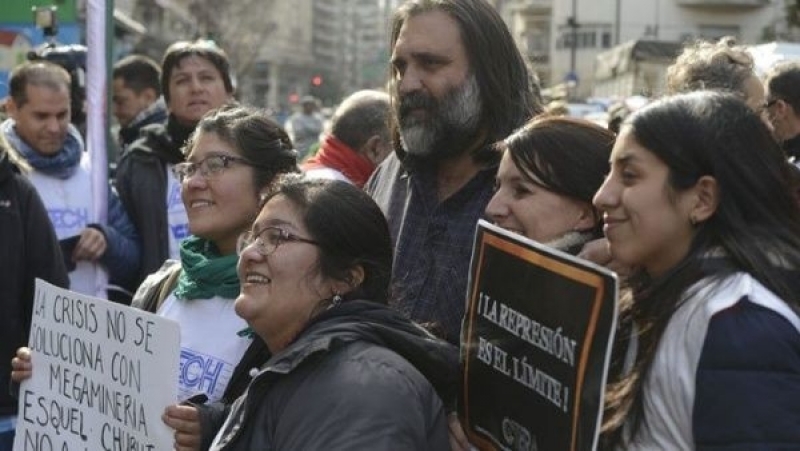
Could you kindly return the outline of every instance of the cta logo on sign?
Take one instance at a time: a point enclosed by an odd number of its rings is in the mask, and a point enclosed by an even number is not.
[[[538,446],[530,431],[520,424],[515,421],[505,417],[502,422],[502,431],[504,440],[511,450],[516,451],[538,451]]]

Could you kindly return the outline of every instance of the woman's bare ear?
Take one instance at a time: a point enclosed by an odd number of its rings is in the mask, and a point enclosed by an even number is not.
[[[365,276],[365,272],[363,266],[358,264],[349,270],[348,274],[344,280],[334,282],[333,287],[333,292],[341,294],[347,293],[356,289],[363,283]]]
[[[695,224],[703,222],[709,219],[716,212],[719,202],[719,188],[716,180],[713,176],[707,175],[699,178],[693,189],[694,193],[694,202],[691,207],[690,216],[690,221]]]
[[[583,231],[592,230],[596,226],[597,218],[595,207],[587,202],[581,202],[581,206],[579,210],[579,214],[576,222],[573,228],[574,231]]]
[[[365,271],[362,265],[360,263],[351,269],[349,278],[348,282],[351,290],[356,288],[360,286],[363,282],[365,277]]]

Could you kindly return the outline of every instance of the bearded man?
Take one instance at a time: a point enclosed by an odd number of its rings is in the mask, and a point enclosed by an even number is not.
[[[501,17],[485,0],[410,0],[398,7],[393,16],[391,42],[391,77],[393,153],[376,170],[366,188],[383,210],[389,223],[395,247],[393,285],[397,291],[393,305],[417,322],[431,326],[453,344],[459,341],[461,319],[464,313],[469,263],[475,227],[492,195],[496,170],[501,156],[492,145],[542,110],[538,83],[527,67]]]

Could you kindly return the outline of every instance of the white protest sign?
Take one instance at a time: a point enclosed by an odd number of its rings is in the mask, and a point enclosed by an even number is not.
[[[138,451],[173,449],[173,432],[160,420],[164,407],[176,402],[180,331],[177,323],[143,311],[62,289],[37,279],[29,344],[32,351],[33,375],[20,387],[15,451],[117,450]]]

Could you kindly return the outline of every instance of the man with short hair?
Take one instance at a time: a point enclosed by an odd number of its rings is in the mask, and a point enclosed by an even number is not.
[[[331,120],[330,130],[323,140],[317,153],[303,164],[302,169],[308,177],[343,180],[362,188],[377,165],[391,153],[391,142],[388,127],[388,120],[390,112],[390,98],[388,94],[373,90],[362,90],[354,93],[345,99],[336,110]]]
[[[800,168],[800,62],[794,61],[778,64],[769,71],[765,80],[766,92],[766,101],[764,105],[767,117],[773,128],[773,132],[777,140],[781,143],[791,162]]]
[[[131,55],[122,59],[115,64],[112,71],[112,94],[113,113],[120,125],[119,136],[119,143],[123,150],[139,137],[140,130],[147,125],[166,122],[167,116],[166,106],[161,96],[161,90],[160,81],[161,71],[157,62],[144,55]]]
[[[32,169],[28,176],[44,203],[69,265],[70,288],[74,291],[94,296],[103,295],[100,291],[114,287],[96,287],[97,272],[102,265],[108,272],[110,283],[132,291],[140,260],[138,236],[121,203],[109,185],[107,224],[94,223],[90,218],[96,203],[91,194],[91,160],[78,131],[70,122],[70,76],[63,68],[48,62],[38,61],[25,63],[13,69],[9,81],[9,97],[7,103],[9,118],[0,125],[0,131],[12,147]],[[113,296],[109,291],[104,297]]]
[[[401,292],[394,305],[415,321],[433,326],[449,341],[458,343],[465,302],[469,264],[475,227],[492,195],[497,166],[501,156],[492,144],[506,136],[542,110],[538,83],[526,65],[501,17],[486,0],[410,0],[398,7],[393,16],[391,38],[391,91],[394,114],[392,124],[394,152],[377,169],[366,188],[386,214],[395,245],[393,284]]]

